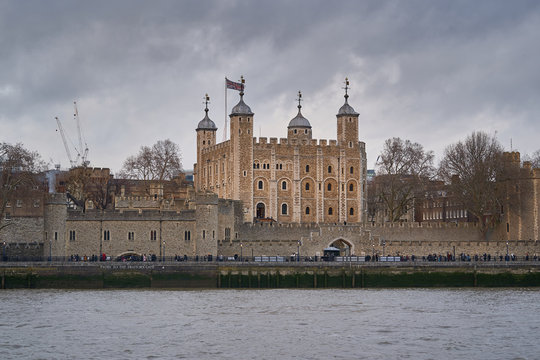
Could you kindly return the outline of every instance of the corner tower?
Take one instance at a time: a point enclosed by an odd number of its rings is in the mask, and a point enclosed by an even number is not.
[[[241,78],[242,88],[240,94],[240,101],[232,110],[230,116],[230,134],[231,154],[233,178],[232,191],[232,198],[240,200],[243,202],[244,221],[252,221],[254,216],[253,211],[253,114],[249,106],[245,104],[243,100],[244,92],[244,85],[245,81],[243,77]]]
[[[202,156],[202,152],[206,149],[216,144],[216,134],[217,128],[215,124],[208,116],[208,104],[210,99],[207,93],[204,98],[205,100],[205,117],[200,121],[196,130],[197,134],[197,167],[201,168],[195,168],[194,171],[196,176],[195,179],[196,190],[200,192],[203,187],[203,182],[205,182],[207,178],[203,172]]]
[[[359,115],[348,103],[348,94],[349,82],[347,78],[345,80],[345,102],[343,106],[339,109],[337,116],[337,139],[339,145],[351,148],[356,146],[359,140],[359,126],[358,121]]]

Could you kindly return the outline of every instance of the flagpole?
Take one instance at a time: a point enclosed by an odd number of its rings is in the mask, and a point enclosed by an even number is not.
[[[227,139],[227,79],[225,76],[225,108],[225,119],[223,133],[223,141],[224,143]]]

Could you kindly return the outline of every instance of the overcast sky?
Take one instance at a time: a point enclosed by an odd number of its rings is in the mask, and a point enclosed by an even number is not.
[[[349,103],[360,113],[360,140],[365,142],[368,154],[368,168],[372,168],[386,138],[399,137],[421,143],[425,149],[434,151],[438,162],[445,147],[477,130],[495,134],[505,148],[531,154],[540,147],[540,1],[434,1],[290,1],[52,1],[10,1],[0,0],[0,141],[21,142],[28,148],[39,151],[44,159],[68,168],[69,164],[54,117],[60,118],[71,141],[77,145],[77,134],[73,114],[73,100],[77,102],[91,165],[119,171],[126,157],[137,153],[141,145],[151,145],[158,140],[169,138],[180,145],[185,169],[191,169],[196,159],[195,127],[204,116],[203,96],[207,92],[211,99],[209,115],[218,127],[217,140],[222,141],[225,117],[224,76],[237,81],[242,74],[246,79],[245,101],[255,114],[254,131],[256,136],[285,138],[287,124],[296,114],[296,95],[299,89],[303,94],[303,115],[311,122],[314,138],[336,139],[336,114],[343,101],[343,81],[346,76],[350,79]],[[228,111],[238,102],[238,92],[228,90]]]

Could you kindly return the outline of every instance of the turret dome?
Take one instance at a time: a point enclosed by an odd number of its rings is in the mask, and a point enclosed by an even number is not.
[[[244,103],[243,98],[243,93],[244,92],[240,93],[240,100],[238,104],[234,106],[231,112],[230,116],[241,115],[254,115],[254,113],[253,113],[248,105]]]
[[[208,113],[209,109],[208,108],[208,103],[210,99],[207,93],[205,96],[205,116],[199,123],[196,130],[212,130],[216,131],[218,129],[217,128],[214,122],[209,118]]]
[[[300,103],[302,100],[302,95],[300,91],[298,93],[298,113],[289,123],[288,128],[311,128],[310,122],[302,115],[301,111],[301,107],[302,107]]]

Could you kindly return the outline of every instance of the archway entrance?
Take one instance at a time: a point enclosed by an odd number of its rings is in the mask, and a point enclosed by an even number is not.
[[[354,254],[353,247],[351,243],[346,240],[342,239],[337,239],[330,243],[329,247],[333,247],[339,249],[340,251],[340,256],[350,256]]]
[[[257,219],[261,219],[265,218],[265,205],[262,203],[258,203],[256,206],[256,217]]]

